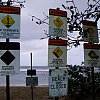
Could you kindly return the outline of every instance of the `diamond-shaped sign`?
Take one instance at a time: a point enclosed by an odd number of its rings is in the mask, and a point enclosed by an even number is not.
[[[1,21],[4,25],[8,28],[14,24],[15,22],[10,15],[8,15],[4,17]]]
[[[9,65],[15,58],[9,51],[7,51],[1,56],[1,60],[6,64]]]
[[[98,59],[100,57],[93,51],[91,51],[87,54],[89,55],[91,59]]]
[[[52,22],[57,26],[55,27],[59,28],[63,25],[63,21],[59,18],[61,17],[58,17]]]
[[[58,58],[63,54],[63,52],[58,46],[55,50],[54,48],[53,54]]]

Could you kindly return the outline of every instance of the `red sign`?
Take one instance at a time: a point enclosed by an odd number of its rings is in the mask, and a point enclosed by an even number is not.
[[[1,5],[0,6],[0,13],[5,13],[16,14],[20,14],[20,7],[5,6]]]

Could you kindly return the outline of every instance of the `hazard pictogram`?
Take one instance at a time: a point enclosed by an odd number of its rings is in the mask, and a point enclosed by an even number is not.
[[[58,17],[52,22],[57,26],[55,27],[59,28],[63,25],[63,21],[59,18],[61,17]]]
[[[99,58],[99,57],[94,51],[90,51],[88,54],[90,58],[94,60]]]
[[[58,46],[55,50],[54,48],[53,54],[58,58],[63,54],[63,52]]]
[[[15,22],[11,16],[9,15],[8,15],[4,17],[1,21],[7,28],[11,27]]]
[[[1,56],[1,60],[6,64],[9,65],[15,58],[12,53],[11,53],[8,51],[7,51]]]

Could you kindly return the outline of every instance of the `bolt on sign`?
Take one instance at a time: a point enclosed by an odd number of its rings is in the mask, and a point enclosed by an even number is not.
[[[20,37],[20,7],[5,6],[1,5],[0,6],[0,38],[4,38],[15,39],[19,39]]]
[[[49,9],[49,35],[52,36],[61,37],[66,38],[67,36],[67,12],[65,11],[63,11],[55,9]]]
[[[83,22],[82,20],[83,28],[83,34],[84,40],[85,42],[98,43],[99,42],[98,35],[97,27],[97,23],[92,21],[88,21],[84,20]]]
[[[99,52],[100,48],[100,44],[93,44],[85,43],[84,46],[84,65],[87,67],[100,67],[100,50]]]
[[[68,86],[68,73],[67,69],[50,69],[49,72],[49,96],[53,97],[62,96],[66,96],[67,94],[68,88],[67,90]]]
[[[7,75],[18,74],[20,71],[20,43],[16,42],[0,42],[0,75]]]
[[[67,40],[57,39],[49,39],[48,42],[48,66],[53,67],[65,67],[67,64]]]

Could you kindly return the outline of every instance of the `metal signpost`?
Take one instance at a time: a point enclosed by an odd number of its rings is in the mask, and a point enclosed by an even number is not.
[[[67,12],[65,11],[63,11],[59,9],[49,9],[49,35],[50,37],[48,41],[48,66],[52,68],[53,67],[55,67],[55,69],[49,69],[49,96],[54,97],[54,100],[58,100],[60,96],[66,96],[67,94],[67,85],[68,87],[67,82],[68,82],[67,69],[62,69],[58,67],[66,67],[67,63],[67,39],[66,41],[67,35]],[[66,39],[63,39],[64,38]]]
[[[10,88],[9,75],[12,74],[18,74],[19,67],[17,66],[20,66],[20,51],[19,53],[20,48],[20,44],[18,43],[13,43],[9,42],[9,39],[19,39],[20,37],[20,7],[16,7],[10,6],[11,0],[9,0],[5,3],[8,5],[0,5],[0,38],[4,38],[7,40],[5,41],[7,42],[3,43],[0,43],[1,45],[3,44],[3,46],[4,47],[0,46],[1,52],[0,57],[1,55],[0,63],[1,67],[0,72],[1,75],[6,75],[6,100],[10,100]]]
[[[87,42],[88,42],[88,44],[84,44],[84,63],[86,67],[91,67],[92,80],[92,84],[93,90],[92,88],[93,96],[93,100],[95,100],[95,87],[94,72],[94,67],[99,67],[100,65],[100,55],[99,57],[100,50],[99,52],[100,48],[100,44],[94,44],[99,42],[97,28],[97,22],[89,21],[84,20],[82,23],[83,23],[83,27],[84,37],[84,41]]]
[[[31,58],[31,69],[29,70],[28,68],[27,73],[27,75],[32,77],[26,77],[26,86],[30,86],[31,88],[31,92],[32,100],[33,100],[33,88],[34,86],[38,86],[38,77],[35,76],[34,78],[33,75],[36,75],[36,70],[34,69],[32,69],[32,53],[30,54]]]

